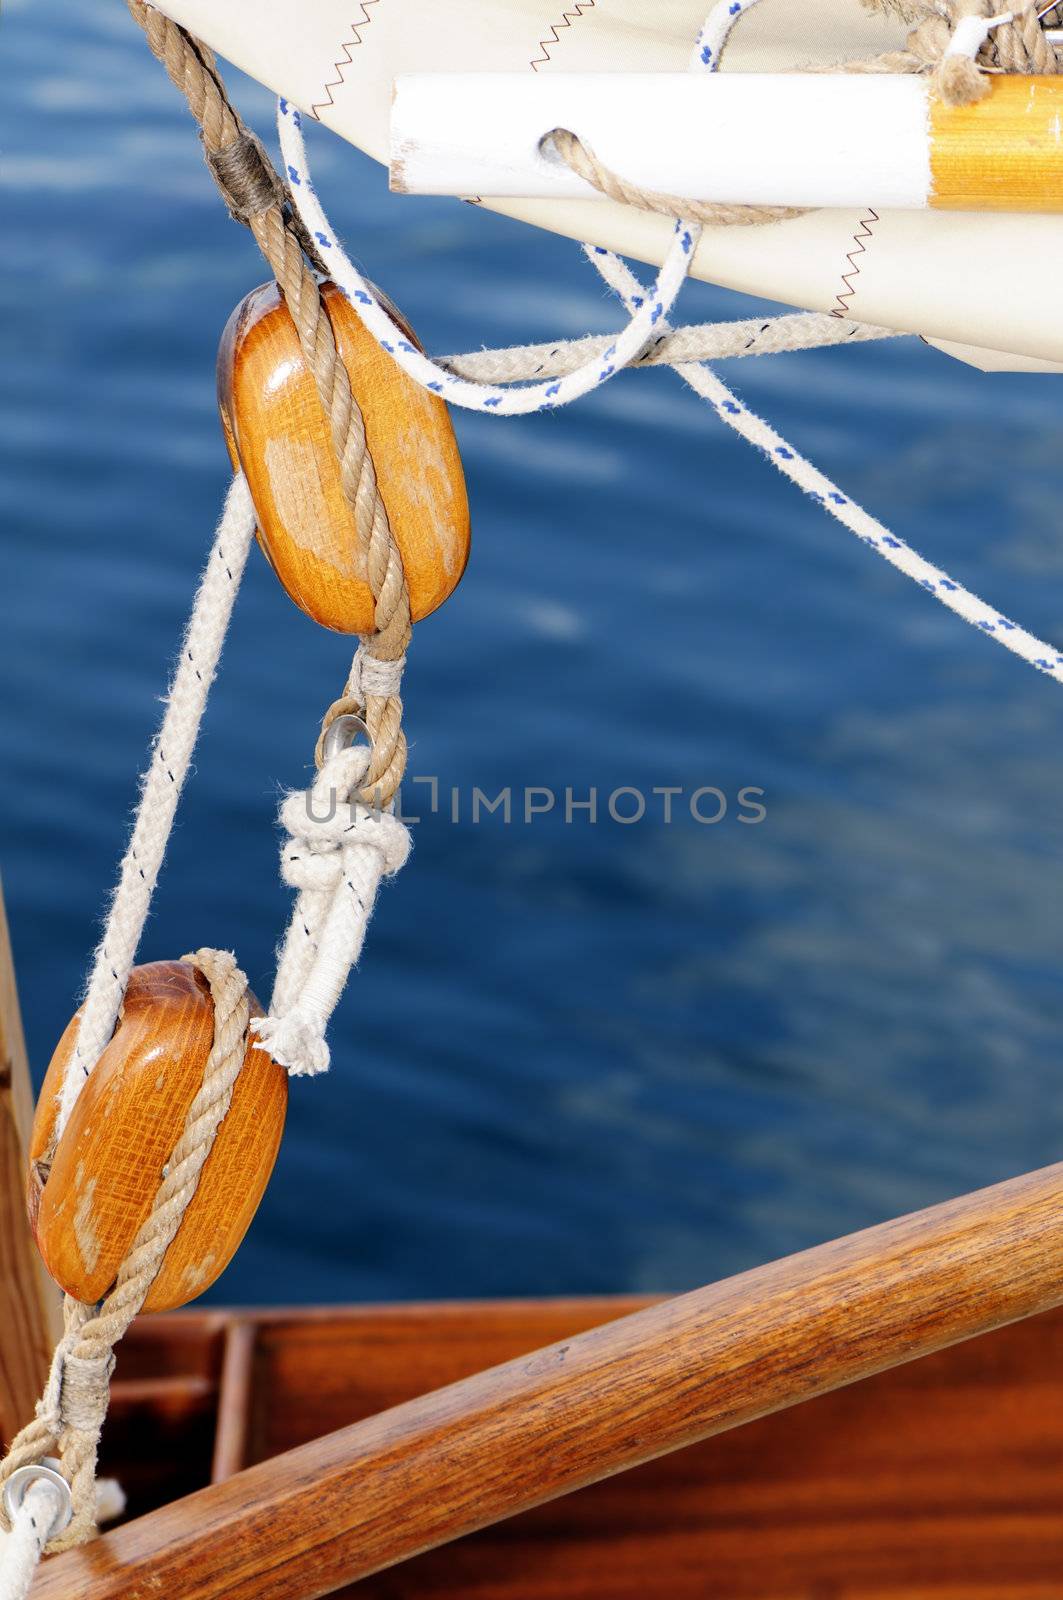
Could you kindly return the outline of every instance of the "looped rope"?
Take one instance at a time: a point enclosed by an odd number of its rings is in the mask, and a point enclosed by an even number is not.
[[[645,188],[625,179],[600,162],[588,145],[569,129],[557,128],[546,135],[543,144],[550,144],[569,168],[608,198],[623,204],[677,218],[723,226],[750,226],[785,220],[805,214],[806,208],[690,200]]]
[[[209,983],[214,1005],[214,1038],[204,1069],[202,1086],[192,1101],[157,1194],[118,1271],[114,1287],[97,1308],[85,1306],[67,1295],[64,1308],[65,1326],[35,1418],[18,1434],[0,1468],[0,1490],[15,1470],[57,1452],[72,1495],[74,1515],[67,1529],[44,1548],[51,1553],[84,1543],[95,1535],[97,1511],[95,1476],[98,1445],[109,1402],[109,1385],[114,1366],[114,1349],[142,1307],[198,1187],[202,1170],[231,1102],[233,1089],[246,1057],[250,1014],[247,979],[231,954],[205,948],[182,958],[198,967]],[[10,1528],[0,1500],[0,1526]]]
[[[406,661],[404,653],[393,659],[381,659],[372,652],[373,635],[362,638],[354,656],[343,694],[329,706],[324,716],[315,750],[315,765],[320,772],[325,760],[325,749],[328,732],[338,717],[353,714],[365,718],[373,748],[358,798],[365,804],[381,811],[391,804],[397,792],[406,763],[406,740],[401,728],[401,683]]]
[[[342,751],[325,762],[310,789],[289,794],[281,806],[280,820],[288,836],[281,850],[281,877],[298,895],[280,957],[269,1017],[254,1020],[252,1029],[275,1060],[295,1076],[314,1075],[329,1069],[330,1055],[325,1036],[328,1022],[361,951],[381,880],[398,872],[407,860],[412,842],[408,829],[393,812],[369,806],[360,798],[370,766],[370,752],[362,745]]]

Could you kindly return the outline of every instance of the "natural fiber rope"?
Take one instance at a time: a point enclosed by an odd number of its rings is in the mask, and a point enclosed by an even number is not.
[[[285,204],[285,189],[263,149],[230,102],[210,51],[173,21],[140,0],[126,0],[132,14],[145,33],[151,48],[185,98],[200,129],[208,164],[232,215],[249,226],[275,277],[293,319],[331,429],[343,490],[352,512],[374,602],[374,632],[362,641],[370,654],[385,662],[403,657],[412,633],[409,597],[401,554],[391,531],[367,441],[361,411],[353,395],[318,284],[308,264],[302,241],[309,236],[292,221]],[[389,804],[399,787],[407,758],[400,696],[396,694],[369,697],[363,711],[374,743],[363,796],[367,803]]]
[[[66,1297],[64,1335],[54,1355],[50,1376],[35,1418],[18,1434],[0,1468],[0,1490],[16,1469],[57,1451],[73,1497],[74,1517],[67,1529],[45,1548],[54,1552],[86,1542],[96,1531],[95,1471],[99,1438],[107,1410],[114,1349],[142,1307],[199,1184],[201,1173],[231,1102],[233,1090],[247,1053],[250,1012],[247,980],[231,954],[206,948],[181,958],[195,965],[209,982],[214,1007],[214,1036],[200,1088],[191,1104],[153,1204],[118,1271],[115,1285],[97,1310]],[[2,1526],[10,1526],[0,1510]]]
[[[605,166],[576,134],[564,128],[555,128],[542,141],[552,147],[571,170],[608,198],[625,205],[686,220],[722,226],[762,225],[804,215],[805,208],[689,200],[645,188],[629,181]]]

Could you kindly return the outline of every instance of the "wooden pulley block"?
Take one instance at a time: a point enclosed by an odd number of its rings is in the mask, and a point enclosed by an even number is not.
[[[351,509],[344,495],[330,431],[313,376],[304,359],[295,325],[275,283],[254,290],[233,312],[222,339],[218,363],[219,401],[230,458],[245,474],[257,515],[259,542],[288,595],[314,620],[341,633],[364,634],[374,630],[374,605]],[[364,420],[366,436],[392,532],[402,555],[414,622],[430,614],[453,592],[462,576],[469,555],[469,510],[460,456],[446,403],[414,382],[368,332],[340,289],[325,283],[322,292],[339,351]]]
[[[28,1204],[31,1224],[46,1267],[59,1286],[82,1302],[95,1303],[108,1292],[137,1232],[150,1211],[193,1099],[200,1089],[214,1034],[214,1005],[208,981],[191,962],[169,961],[138,966],[131,975],[116,1030],[81,1092],[56,1148],[52,1149],[59,1091],[76,1041],[78,1015],[71,1020],[52,1058],[38,1104],[31,1135]],[[260,1203],[278,1154],[287,1105],[287,1074],[261,1049],[251,1043],[227,1112],[202,1170],[199,1185],[146,1299],[144,1310],[169,1310],[184,1304],[209,1287],[232,1259]],[[262,1014],[252,995],[251,1015]]]

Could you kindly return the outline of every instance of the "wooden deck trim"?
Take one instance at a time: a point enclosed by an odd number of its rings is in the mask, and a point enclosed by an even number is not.
[[[0,885],[0,1331],[0,1435],[5,1446],[31,1417],[48,1371],[54,1346],[62,1332],[61,1301],[39,1258],[25,1211],[26,1155],[33,1112],[32,1086],[21,1019],[8,925]]]
[[[247,1464],[248,1431],[251,1417],[255,1351],[258,1333],[257,1321],[234,1316],[226,1331],[217,1410],[217,1426],[211,1476],[212,1483],[218,1484],[235,1475]]]

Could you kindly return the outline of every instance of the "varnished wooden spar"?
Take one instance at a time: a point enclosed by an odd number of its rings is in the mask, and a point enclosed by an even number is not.
[[[244,470],[259,520],[259,542],[288,594],[312,619],[338,632],[364,634],[374,630],[374,608],[354,519],[342,488],[335,450],[313,377],[303,358],[296,328],[275,284],[256,289],[236,308],[223,335],[218,364],[219,401],[230,458]],[[326,283],[324,300],[353,393],[363,415],[367,440],[393,534],[402,554],[414,622],[430,614],[453,592],[463,574],[469,555],[469,511],[460,457],[446,405],[407,376],[365,328],[342,292]]]
[[[49,1563],[35,1587],[34,1600],[144,1600],[159,1593],[181,1600],[311,1600],[413,1555],[632,1466],[1063,1302],[1063,1166],[1056,1166],[814,1249],[640,1312],[417,1399],[237,1475]]]
[[[1057,1447],[1063,1404],[1063,1313],[1056,1310],[943,1350],[655,1460],[381,1572],[344,1591],[352,1600],[682,1600],[993,1600],[1057,1600],[1063,1557],[1063,1459]],[[218,1424],[224,1459],[245,1467],[382,1410],[638,1309],[650,1302],[590,1299],[180,1313],[140,1321],[121,1345],[101,1469],[124,1484],[140,1515],[208,1482],[213,1416],[238,1410],[229,1382],[233,1336],[253,1341],[250,1415],[242,1413],[243,1450]],[[217,1402],[207,1390],[212,1377],[221,1384]],[[157,1440],[150,1456],[142,1450],[145,1435]]]
[[[949,106],[933,96],[929,98],[930,205],[937,209],[998,212],[1058,212],[1063,210],[1063,87],[1055,77],[1006,76],[995,79],[986,98],[967,106]]]
[[[156,962],[133,969],[115,1033],[81,1092],[57,1148],[52,1148],[59,1090],[76,1041],[78,1015],[71,1020],[55,1052],[41,1094],[31,1137],[28,1205],[38,1247],[51,1274],[64,1289],[87,1304],[107,1293],[140,1225],[148,1215],[191,1104],[200,1089],[214,1034],[213,1003],[206,977],[188,962]],[[287,1074],[252,1043],[197,1189],[143,1308],[163,1311],[183,1304],[208,1288],[230,1261],[251,1222],[272,1171],[283,1130],[287,1098]],[[252,1015],[262,1014],[252,997]]]
[[[63,1328],[58,1296],[42,1267],[26,1221],[23,1202],[24,1170],[32,1117],[32,1093],[3,898],[0,889],[0,1442],[9,1443],[18,1429],[30,1419],[48,1371],[52,1350]]]

